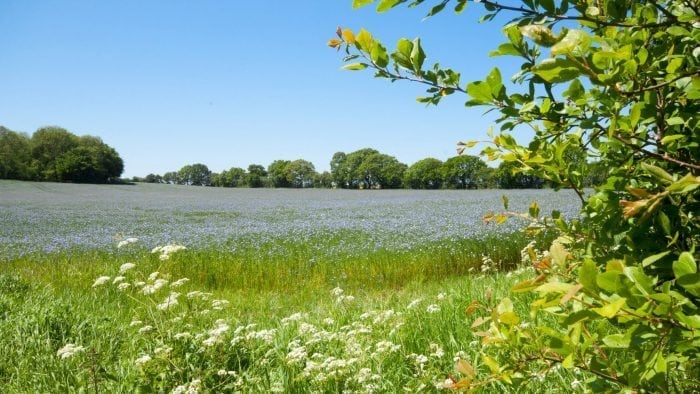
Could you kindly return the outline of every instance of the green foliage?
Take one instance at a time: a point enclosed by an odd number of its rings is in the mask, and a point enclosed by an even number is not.
[[[481,335],[484,349],[478,358],[457,364],[461,377],[446,386],[469,390],[499,382],[521,386],[558,368],[586,372],[585,384],[594,391],[641,390],[656,392],[688,392],[700,390],[700,314],[700,277],[697,273],[700,237],[700,125],[700,62],[698,58],[700,43],[700,7],[692,0],[632,1],[524,0],[513,6],[486,0],[480,2],[487,12],[481,20],[491,20],[499,13],[510,13],[513,20],[502,29],[507,40],[490,55],[520,58],[520,71],[511,78],[515,86],[505,85],[497,67],[482,80],[461,85],[459,73],[448,68],[424,66],[425,53],[418,40],[401,39],[386,62],[382,44],[364,30],[354,40],[352,32],[339,29],[339,38],[328,45],[348,52],[348,61],[374,71],[377,78],[417,81],[430,86],[420,102],[435,104],[455,91],[469,95],[466,106],[485,106],[501,115],[496,121],[501,127],[481,153],[488,159],[516,163],[519,172],[541,178],[554,188],[570,188],[578,192],[582,205],[581,217],[567,221],[555,212],[549,217],[539,217],[539,208],[534,203],[529,214],[528,234],[550,228],[559,232],[559,237],[544,253],[530,248],[527,256],[540,274],[515,286],[514,291],[535,294],[529,316],[515,313],[508,299],[475,320],[474,326],[486,325]],[[599,185],[593,194],[585,194],[587,162],[597,163]],[[528,145],[521,145],[510,133],[515,127],[532,127],[535,137]],[[457,13],[465,9],[465,1],[437,0],[427,16],[435,15],[452,2]],[[403,1],[379,1],[378,11],[386,11]],[[556,329],[543,324],[544,319],[555,319]],[[364,6],[374,1],[354,1],[354,6]]]
[[[47,127],[37,130],[30,138],[23,134],[13,132],[0,126],[0,179],[10,179],[86,183],[104,183],[116,181],[123,172],[123,162],[116,151],[96,137],[90,136],[79,137],[62,128],[54,127]]]
[[[4,127],[0,126],[0,179],[14,179],[23,180],[32,178],[30,169],[31,157],[31,149],[29,137],[24,134],[16,133]]]
[[[475,156],[462,155],[450,158],[443,165],[442,169],[445,185],[450,188],[461,189],[469,189],[486,188],[489,176],[489,171],[487,165],[479,158]]]
[[[177,175],[178,183],[186,185],[207,186],[211,184],[211,172],[206,165],[199,163],[195,164],[183,166],[178,172]]]
[[[407,187],[414,189],[439,189],[443,183],[443,174],[442,172],[443,162],[437,159],[431,158],[427,158],[418,161],[409,167],[404,174],[404,182]]]
[[[247,185],[252,188],[262,187],[264,184],[264,178],[268,175],[266,170],[262,165],[254,164],[250,164],[247,171]]]
[[[341,152],[337,152],[333,157],[331,163],[331,175],[333,179],[339,187],[344,188],[374,189],[381,188],[399,188],[403,186],[403,176],[407,166],[399,162],[395,157],[383,154],[374,149],[369,148],[365,148],[348,154]]]

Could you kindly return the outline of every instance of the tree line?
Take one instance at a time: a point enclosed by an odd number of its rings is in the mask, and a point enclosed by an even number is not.
[[[97,137],[88,135],[78,136],[60,127],[44,127],[39,129],[30,137],[24,133],[15,132],[0,125],[0,179],[9,179],[39,181],[88,183],[107,183],[119,181],[124,167],[123,161],[117,152]]]
[[[233,167],[218,173],[212,172],[205,164],[199,163],[185,165],[180,170],[167,172],[161,175],[149,174],[144,177],[134,177],[132,181],[139,182],[221,187],[322,188],[367,189],[475,189],[496,188],[511,189],[549,187],[549,183],[541,178],[515,171],[518,165],[513,162],[503,162],[496,168],[489,167],[480,157],[465,155],[456,156],[444,161],[433,158],[422,159],[409,166],[388,155],[371,148],[365,148],[350,153],[336,152],[330,162],[330,171],[317,172],[312,162],[301,159],[293,160],[275,160],[266,167],[259,164],[251,164],[247,168]],[[584,182],[589,186],[600,184],[605,178],[606,169],[596,163],[585,163],[584,158],[573,155],[570,160],[582,169]]]

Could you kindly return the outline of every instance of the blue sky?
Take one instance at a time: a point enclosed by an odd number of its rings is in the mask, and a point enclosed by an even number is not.
[[[328,170],[332,153],[373,147],[408,164],[429,156],[444,160],[454,155],[457,140],[483,138],[490,122],[482,116],[483,108],[464,108],[466,97],[453,96],[437,107],[427,107],[414,101],[424,90],[418,85],[374,79],[370,72],[340,71],[342,56],[326,45],[338,25],[356,30],[365,27],[391,49],[400,37],[421,37],[430,64],[436,61],[462,72],[462,83],[483,78],[493,66],[508,65],[508,59],[487,57],[488,52],[502,42],[501,23],[477,23],[483,9],[471,4],[461,17],[447,11],[423,21],[427,8],[399,9],[379,15],[370,7],[353,11],[350,0],[256,1],[10,1],[0,2],[0,125],[30,134],[40,127],[55,124],[80,135],[97,135],[118,151],[125,162],[125,177],[176,170],[186,164],[202,162],[217,172],[234,166],[246,168],[251,163],[266,165],[277,159],[307,159],[320,171]],[[512,68],[505,67],[504,76],[513,74]]]

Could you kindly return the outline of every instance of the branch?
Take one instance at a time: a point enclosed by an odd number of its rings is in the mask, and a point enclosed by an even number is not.
[[[600,20],[583,15],[579,16],[565,15],[558,15],[540,12],[522,7],[508,6],[500,4],[494,1],[486,0],[480,1],[486,6],[490,6],[498,9],[498,11],[504,10],[517,12],[526,15],[541,18],[550,18],[556,21],[582,21],[594,23],[600,26],[607,27],[623,27],[628,28],[632,27],[649,28],[661,28],[670,26],[677,22],[674,20],[668,19],[666,22],[658,23],[633,24]]]
[[[659,83],[655,85],[645,87],[640,89],[629,91],[624,91],[612,85],[616,92],[620,94],[629,96],[642,94],[647,91],[655,90],[669,85],[679,80],[687,77],[691,77],[700,76],[700,70],[696,71],[679,75],[674,78],[670,80]]]
[[[689,163],[676,159],[665,154],[661,154],[654,152],[652,152],[636,145],[630,141],[616,135],[614,138],[632,149],[649,156],[656,158],[660,160],[665,161],[684,167],[700,171],[700,165]]]

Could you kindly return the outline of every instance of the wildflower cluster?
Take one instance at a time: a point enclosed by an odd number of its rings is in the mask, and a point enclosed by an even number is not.
[[[158,253],[160,261],[168,260],[172,254],[182,250],[186,250],[187,248],[185,246],[177,244],[169,244],[162,246],[158,246],[152,249],[150,253]]]
[[[228,300],[214,297],[212,293],[190,288],[192,282],[186,278],[172,280],[168,274],[160,271],[144,272],[135,263],[123,263],[113,276],[105,275],[95,279],[94,288],[115,287],[118,295],[131,300],[133,319],[124,329],[138,339],[132,344],[130,367],[139,378],[138,384],[145,387],[159,387],[161,391],[177,393],[193,393],[213,390],[258,392],[325,391],[372,392],[395,391],[397,378],[407,391],[419,391],[442,384],[443,370],[454,361],[447,355],[445,345],[437,341],[417,342],[404,326],[414,326],[447,306],[448,294],[440,293],[427,300],[417,299],[401,309],[384,309],[358,310],[356,298],[339,287],[330,290],[329,309],[314,314],[307,312],[293,313],[266,327],[252,322],[242,322],[235,319]],[[85,349],[79,346],[68,344],[57,353],[60,358],[68,358]],[[383,377],[387,370],[404,371],[392,381]]]

